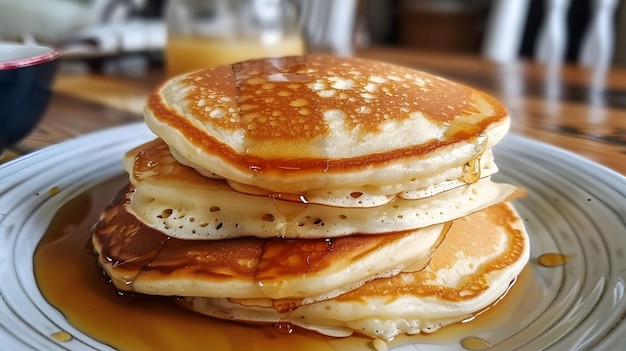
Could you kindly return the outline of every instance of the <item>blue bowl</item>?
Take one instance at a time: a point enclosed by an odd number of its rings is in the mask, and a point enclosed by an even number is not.
[[[30,133],[41,119],[48,105],[52,92],[52,86],[60,55],[58,51],[52,48],[38,45],[0,43],[0,151],[5,147],[13,145]]]

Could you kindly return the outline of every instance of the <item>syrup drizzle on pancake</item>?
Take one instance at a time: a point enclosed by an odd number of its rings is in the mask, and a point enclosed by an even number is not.
[[[443,140],[451,139],[460,137],[464,138],[475,147],[475,155],[464,165],[461,180],[468,184],[472,184],[478,181],[481,177],[481,167],[480,160],[482,156],[487,149],[488,143],[488,136],[481,128],[474,124],[465,122],[461,118],[449,126],[446,130]]]
[[[285,224],[282,230],[282,234],[278,236],[281,238],[294,238],[298,236],[296,230],[296,226],[301,226],[305,223],[299,223],[296,218],[306,211],[306,207],[302,206],[294,207],[295,206],[290,206],[289,202],[285,202],[284,200],[277,200],[276,197],[271,197],[275,200],[273,201],[275,209],[281,214],[284,215],[285,220]],[[302,203],[306,203],[305,199]]]

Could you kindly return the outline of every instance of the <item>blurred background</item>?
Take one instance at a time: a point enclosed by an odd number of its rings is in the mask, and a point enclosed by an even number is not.
[[[624,144],[623,108],[626,104],[624,69],[626,65],[626,0],[0,0],[0,41],[50,44],[62,52],[60,72],[56,75],[50,107],[43,118],[44,124],[14,148],[17,155],[78,135],[111,126],[140,120],[150,91],[164,79],[181,71],[257,55],[277,56],[306,52],[321,52],[383,60],[427,70],[492,92],[518,117],[517,129],[557,144],[573,135],[569,148],[590,155],[595,155],[589,143],[601,142]],[[605,164],[620,168],[622,146],[611,146],[619,157],[605,157]],[[580,135],[588,139],[580,144]],[[609,105],[611,110],[597,109]],[[14,85],[5,84],[11,92]]]
[[[481,55],[498,60],[510,59],[511,53],[502,58],[488,50],[488,46],[499,48],[514,43],[513,54],[516,58],[536,58],[536,42],[546,21],[551,18],[564,24],[564,31],[559,35],[568,39],[558,54],[564,61],[577,62],[587,29],[592,22],[605,21],[604,30],[608,28],[611,43],[610,64],[617,66],[626,66],[626,6],[622,0],[604,0],[421,0],[314,0],[315,6],[308,0],[294,0],[301,16],[309,51],[320,50],[346,54],[365,46],[387,46],[456,53],[466,55]],[[121,66],[162,65],[167,38],[166,14],[170,0],[0,0],[0,41],[33,41],[53,45],[62,49],[65,54],[65,63],[72,62],[74,69],[105,70]],[[519,24],[515,29],[497,29],[500,38],[494,38],[494,24],[496,15],[501,17],[498,23]],[[556,20],[551,11],[560,6],[566,8]],[[607,15],[595,17],[604,8]],[[271,4],[273,0],[262,0],[260,4]],[[320,34],[320,28],[324,29],[329,33]],[[348,35],[348,39],[338,38]]]

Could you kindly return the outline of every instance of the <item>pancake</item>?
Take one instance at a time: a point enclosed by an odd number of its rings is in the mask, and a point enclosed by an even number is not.
[[[502,203],[453,222],[443,241],[432,254],[432,258],[425,270],[409,273],[401,273],[392,277],[373,280],[356,289],[334,298],[299,307],[287,313],[280,313],[267,302],[263,305],[256,301],[199,297],[189,297],[182,300],[182,305],[196,312],[219,318],[258,323],[288,323],[334,336],[347,336],[355,333],[388,340],[400,334],[431,333],[446,325],[469,319],[474,314],[490,306],[504,294],[529,260],[529,244],[528,237],[521,220],[510,203]]]
[[[523,195],[523,191],[513,185],[494,183],[488,178],[482,179],[473,184],[455,188],[428,198],[409,201],[398,196],[381,206],[373,207],[338,208],[331,206],[283,200],[270,196],[254,196],[233,191],[226,180],[205,177],[176,161],[163,141],[156,139],[128,152],[125,158],[125,165],[134,188],[127,206],[129,211],[147,225],[167,235],[182,239],[197,240],[234,238],[244,236],[298,238],[329,238],[355,234],[378,234],[422,228],[451,221],[497,203],[510,200]]]
[[[412,178],[408,183],[392,184],[381,186],[368,186],[344,188],[324,189],[311,189],[301,193],[272,192],[266,189],[236,182],[231,180],[226,180],[233,190],[252,195],[278,197],[288,200],[293,199],[314,204],[319,204],[337,207],[374,207],[386,204],[396,197],[408,200],[413,200],[431,197],[445,191],[473,183],[481,179],[487,178],[496,173],[498,169],[494,162],[491,150],[486,150],[476,161],[476,166],[465,164],[461,166],[452,168],[426,178]]]
[[[183,240],[172,238],[146,226],[126,211],[128,189],[122,189],[116,198],[103,212],[100,220],[93,228],[92,241],[101,266],[118,289],[154,295],[175,296],[195,296],[254,299],[258,298],[289,299],[288,303],[306,304],[333,297],[356,288],[368,280],[395,275],[404,270],[422,269],[429,262],[431,252],[440,242],[449,226],[442,224],[414,231],[392,232],[380,235],[355,235],[333,239],[289,240],[276,238],[266,239],[247,237],[224,240]]]
[[[389,194],[390,188],[416,196],[430,196],[458,185],[449,182],[459,179],[471,183],[478,178],[482,156],[505,135],[509,126],[509,116],[501,104],[485,93],[426,73],[390,64],[352,58],[313,55],[253,60],[200,71],[170,79],[150,94],[145,114],[145,122],[151,130],[168,144],[177,160],[196,169],[203,174],[227,179],[231,182],[263,189],[272,193],[319,194],[340,191],[343,195],[325,199],[339,205],[346,193],[359,192],[365,198]]]
[[[496,173],[498,169],[494,162],[491,150],[486,150],[480,157],[475,160],[475,165],[470,163],[448,169],[434,175],[411,178],[408,182],[396,184],[356,186],[352,185],[348,188],[333,188],[313,189],[297,192],[276,192],[227,179],[228,185],[235,191],[252,195],[276,197],[288,200],[302,201],[307,203],[320,204],[337,207],[376,207],[387,203],[397,197],[409,200],[419,199],[433,196],[441,192],[472,183],[480,179],[486,178]],[[170,148],[171,153],[178,162],[194,169],[194,165],[190,163],[175,150]],[[226,179],[218,175],[206,170],[195,168],[201,174],[212,179]]]
[[[176,301],[192,311],[223,319],[256,323],[289,323],[336,337],[358,334],[389,340],[397,335],[436,331],[443,326],[469,318],[501,297],[529,259],[529,243],[523,224],[509,201],[524,195],[524,190],[514,185],[494,182],[491,178],[498,170],[491,150],[509,130],[509,114],[499,102],[481,91],[423,72],[381,62],[317,55],[252,60],[190,73],[169,79],[150,94],[145,111],[145,122],[158,138],[128,151],[123,160],[130,182],[104,211],[92,231],[92,241],[100,265],[119,291],[176,297]]]

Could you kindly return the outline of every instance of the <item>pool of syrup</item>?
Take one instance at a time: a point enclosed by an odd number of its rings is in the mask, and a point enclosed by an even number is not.
[[[89,234],[90,227],[97,219],[100,212],[112,198],[116,191],[127,183],[127,176],[123,175],[100,184],[77,196],[59,209],[37,247],[34,258],[35,276],[41,292],[50,304],[60,310],[71,324],[90,337],[119,350],[139,351],[146,350],[234,350],[296,350],[300,351],[353,350],[380,350],[380,343],[364,337],[332,338],[295,328],[288,334],[282,326],[266,325],[251,325],[213,319],[190,312],[180,307],[169,297],[121,294],[110,283],[97,264],[97,259],[91,248]],[[510,314],[497,311],[514,311],[520,306],[526,292],[534,279],[530,264],[522,273],[504,298],[478,315],[470,322],[448,326],[430,335],[403,336],[387,343],[388,348],[410,343],[443,344],[460,344],[468,350],[481,350],[490,344],[476,336],[482,331],[493,329],[506,322]],[[72,335],[62,330],[49,337],[60,343],[71,340]]]

